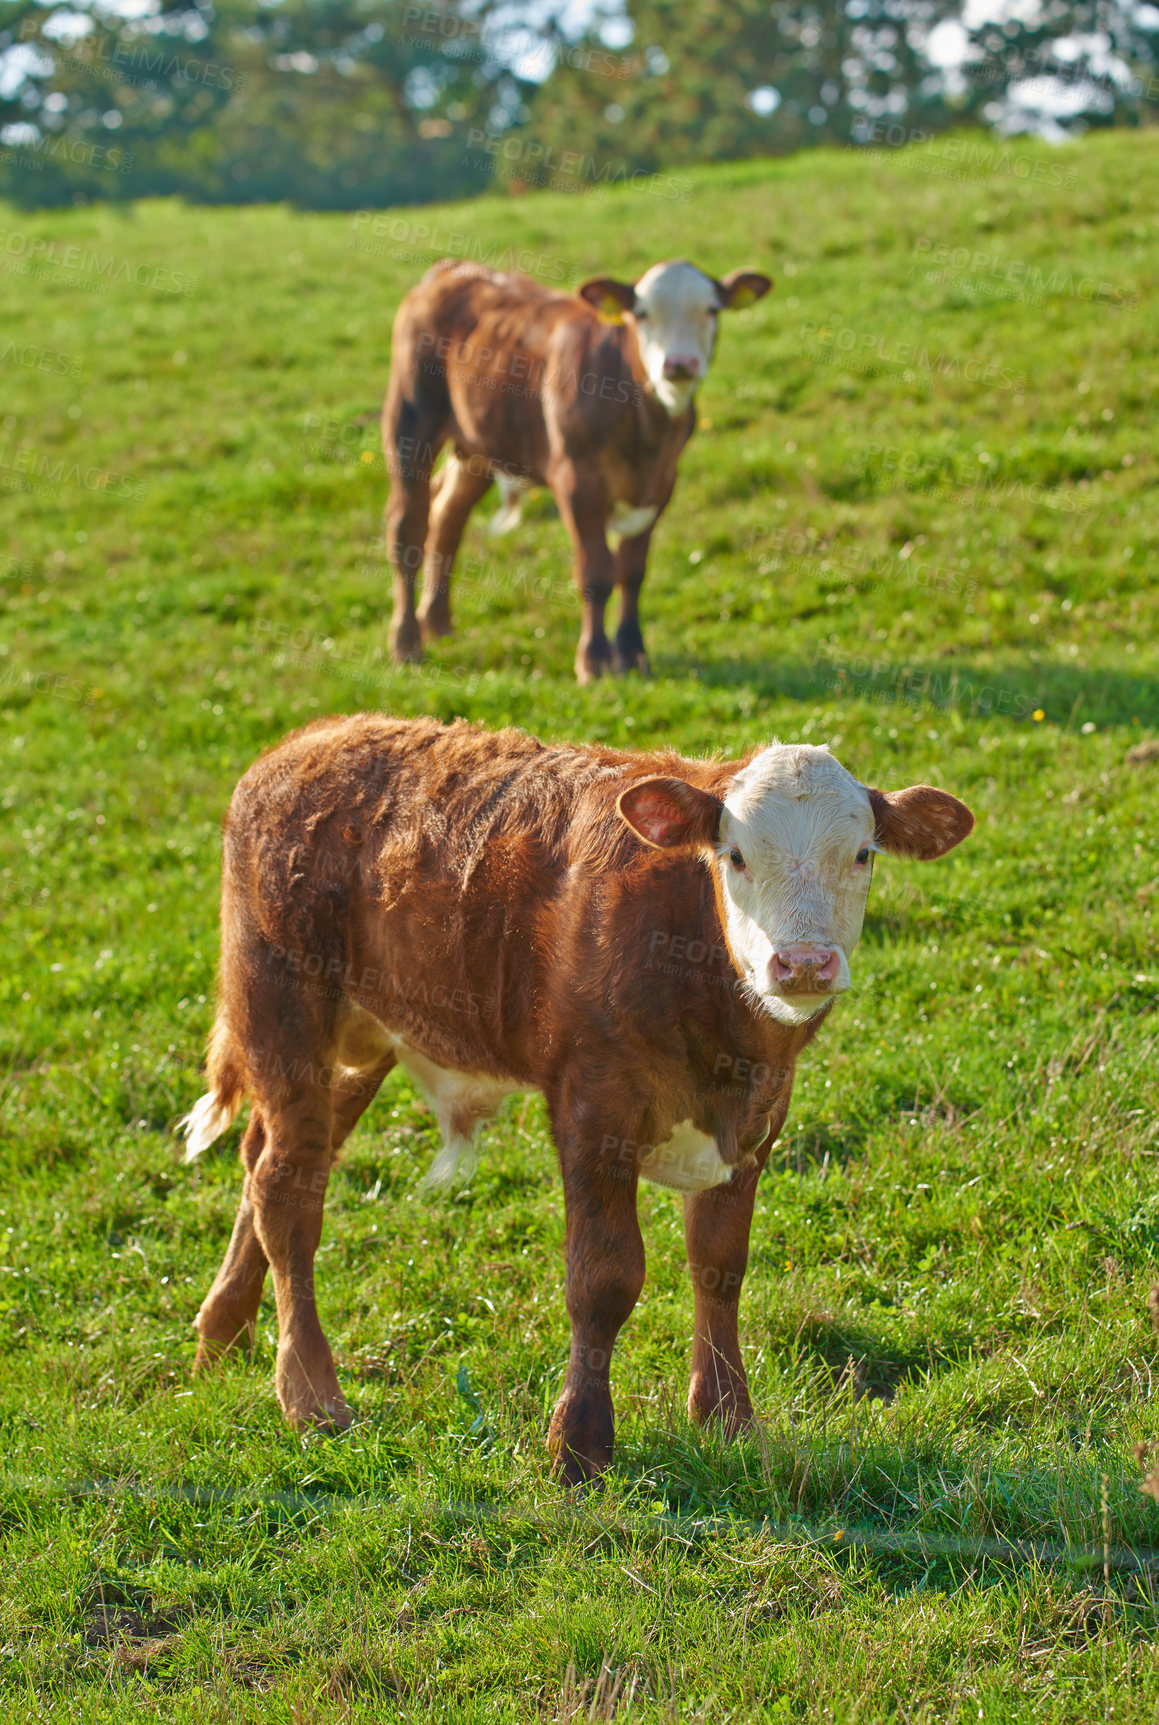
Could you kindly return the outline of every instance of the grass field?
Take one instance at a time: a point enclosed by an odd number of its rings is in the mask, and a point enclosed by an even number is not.
[[[1159,333],[1145,290],[1159,269],[1159,134],[1100,135],[1063,152],[988,143],[703,169],[686,203],[624,190],[595,201],[557,194],[366,218],[155,206],[0,216],[0,506],[6,526],[0,680],[2,999],[0,1714],[11,1720],[1037,1720],[1153,1722],[1159,1702],[1159,1508],[1141,1489],[1135,1445],[1159,1437],[1149,1296],[1159,1231],[1156,1105],[1156,804],[1159,716],[1154,419]],[[649,1281],[617,1351],[618,1458],[603,1496],[569,1499],[549,1479],[543,1434],[566,1357],[561,1198],[542,1104],[515,1097],[489,1130],[472,1187],[430,1202],[414,1189],[435,1148],[434,1124],[401,1074],[390,1078],[332,1179],[319,1272],[320,1306],[358,1422],[339,1442],[292,1436],[272,1396],[273,1305],[265,1305],[255,1360],[193,1382],[191,1321],[224,1249],[237,1196],[236,1129],[192,1170],[179,1164],[171,1125],[195,1098],[212,1005],[221,817],[235,780],[259,750],[314,714],[371,707],[521,724],[547,737],[734,752],[768,737],[825,741],[870,784],[942,783],[977,811],[976,835],[942,864],[879,867],[850,995],[806,1057],[786,1131],[760,1187],[741,1325],[762,1429],[730,1448],[683,1417],[691,1312],[675,1195],[641,1187]],[[707,268],[768,267],[777,292],[728,323],[643,596],[654,677],[577,689],[565,535],[545,496],[512,540],[469,531],[452,636],[421,669],[389,667],[378,423],[394,304],[433,255],[466,250],[565,282],[687,253]]]

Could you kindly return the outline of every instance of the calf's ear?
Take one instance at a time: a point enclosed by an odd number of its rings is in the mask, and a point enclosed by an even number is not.
[[[651,847],[665,849],[712,844],[717,840],[723,804],[718,798],[677,778],[653,777],[638,781],[622,792],[617,803],[619,815],[636,835]]]
[[[774,281],[765,274],[745,269],[739,269],[731,272],[716,283],[720,296],[722,309],[743,309],[763,297],[774,287]]]
[[[913,860],[932,860],[945,854],[967,837],[974,827],[974,816],[967,806],[947,792],[924,784],[888,793],[873,789],[868,790],[875,818],[877,842],[884,852]]]
[[[576,290],[579,296],[595,308],[605,320],[618,323],[622,320],[622,313],[633,311],[636,297],[634,285],[600,275],[583,282]]]

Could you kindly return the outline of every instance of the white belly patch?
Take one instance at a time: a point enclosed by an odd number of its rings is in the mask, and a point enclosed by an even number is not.
[[[607,533],[628,537],[641,534],[651,527],[656,518],[658,512],[656,507],[634,508],[618,501],[614,506],[606,524]]]
[[[342,1052],[347,1058],[334,1068],[351,1073],[371,1070],[388,1047],[427,1099],[444,1141],[421,1184],[424,1191],[468,1181],[479,1163],[475,1143],[479,1128],[492,1117],[506,1096],[529,1087],[516,1081],[443,1067],[395,1033],[387,1030],[360,1008],[355,1011]],[[686,1120],[674,1128],[667,1140],[658,1145],[641,1145],[635,1153],[640,1177],[680,1192],[699,1192],[727,1182],[733,1169],[720,1158],[715,1139]]]
[[[722,1161],[714,1138],[700,1131],[688,1120],[678,1126],[662,1145],[642,1147],[638,1157],[638,1169],[642,1178],[678,1191],[697,1192],[725,1183],[731,1178],[731,1166]]]

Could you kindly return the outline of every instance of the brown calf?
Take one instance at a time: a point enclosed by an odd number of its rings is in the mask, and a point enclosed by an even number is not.
[[[396,660],[421,659],[423,641],[451,631],[450,582],[453,563],[469,514],[497,476],[507,506],[495,520],[502,528],[518,520],[517,498],[531,485],[550,486],[573,544],[574,575],[585,606],[575,671],[582,682],[614,669],[648,668],[637,608],[652,531],[674,488],[678,456],[694,429],[693,397],[711,358],[720,310],[751,303],[772,287],[768,276],[743,270],[717,281],[682,260],[654,265],[634,285],[600,277],[583,284],[574,298],[524,277],[445,259],[406,295],[395,318],[389,387],[383,414],[383,443],[392,488],[386,516],[387,548],[396,575],[391,641]],[[605,635],[604,610],[615,585],[621,589],[621,616],[613,647]],[[432,481],[433,461],[447,442],[454,452]],[[415,581],[421,564],[425,572],[420,608],[415,610]],[[615,553],[609,548],[608,533],[620,540]]]
[[[472,1163],[475,1131],[509,1090],[538,1088],[546,1097],[559,1154],[566,1209],[566,1295],[572,1333],[569,1369],[549,1434],[559,1468],[569,1481],[603,1470],[613,1451],[609,1358],[645,1278],[635,1193],[641,1176],[681,1190],[695,1307],[689,1410],[738,1430],[753,1418],[736,1327],[757,1179],[787,1114],[796,1060],[849,980],[848,956],[859,935],[875,850],[928,859],[953,848],[972,828],[970,811],[947,793],[921,786],[888,795],[863,787],[823,748],[774,745],[737,762],[542,744],[523,734],[369,715],[316,721],[262,757],[238,783],[225,824],[219,1004],[209,1049],[209,1089],[184,1124],[192,1157],[226,1127],[248,1093],[254,1105],[241,1149],[246,1181],[228,1253],[198,1318],[200,1364],[252,1336],[267,1264],[273,1272],[279,1331],[276,1380],[280,1403],[293,1424],[343,1427],[351,1418],[317,1314],[313,1274],[327,1180],[337,1152],[394,1064],[401,1064],[428,1094],[446,1141],[428,1178],[440,1183]]]

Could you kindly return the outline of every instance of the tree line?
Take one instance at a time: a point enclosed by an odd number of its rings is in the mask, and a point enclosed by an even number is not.
[[[1159,8],[1114,0],[1040,0],[1036,14],[966,27],[963,0],[635,0],[576,34],[550,16],[522,25],[499,0],[153,0],[152,10],[131,18],[72,0],[0,0],[0,194],[28,207],[174,193],[202,202],[286,201],[309,208],[375,208],[461,197],[503,185],[513,191],[654,176],[680,197],[679,168],[696,161],[788,153],[809,144],[891,146],[966,125],[1065,132],[1094,126],[1150,124],[1159,110]]]

